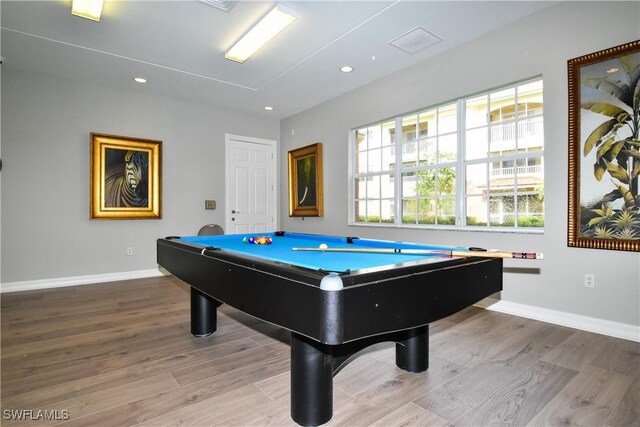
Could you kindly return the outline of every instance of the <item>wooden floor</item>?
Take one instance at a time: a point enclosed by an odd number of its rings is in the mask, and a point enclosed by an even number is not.
[[[223,305],[218,318],[218,331],[211,337],[195,338],[189,334],[189,289],[174,278],[168,277],[2,295],[1,425],[139,426],[184,425],[260,426],[267,425],[295,425],[289,415],[289,334]],[[384,343],[370,348],[343,369],[334,379],[334,416],[328,426],[492,426],[638,426],[640,421],[640,344],[471,307],[463,312],[430,325],[430,370],[420,374],[406,373],[395,366],[393,344]]]

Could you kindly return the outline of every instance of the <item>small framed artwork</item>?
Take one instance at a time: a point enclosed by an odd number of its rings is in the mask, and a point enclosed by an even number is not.
[[[161,219],[161,181],[162,141],[91,133],[90,140],[90,219]]]
[[[568,60],[569,102],[569,166],[568,246],[600,249],[640,251],[640,134],[640,39],[632,42]]]
[[[296,217],[318,217],[323,216],[322,157],[322,143],[317,143],[288,152],[289,194],[289,216]]]

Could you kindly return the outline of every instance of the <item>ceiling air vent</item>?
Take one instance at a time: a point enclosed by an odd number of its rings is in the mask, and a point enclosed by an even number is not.
[[[441,38],[421,27],[417,27],[411,30],[388,42],[391,45],[410,54],[414,54],[442,40]]]
[[[219,9],[224,11],[225,12],[229,12],[234,8],[237,3],[237,1],[229,0],[200,0],[200,3],[201,2]]]

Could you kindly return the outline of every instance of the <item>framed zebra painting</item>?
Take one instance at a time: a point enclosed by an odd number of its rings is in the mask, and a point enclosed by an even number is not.
[[[91,133],[90,140],[90,219],[161,219],[161,181],[162,141]]]

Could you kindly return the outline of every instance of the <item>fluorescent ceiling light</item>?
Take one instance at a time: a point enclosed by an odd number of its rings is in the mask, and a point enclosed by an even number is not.
[[[340,71],[344,73],[349,73],[353,71],[353,67],[346,65],[341,67],[340,66]]]
[[[104,0],[73,0],[72,7],[72,14],[78,16],[95,21],[99,21],[100,19],[102,9]]]
[[[230,49],[225,54],[225,58],[231,60],[242,63],[273,38],[297,18],[289,12],[284,10],[282,6],[278,5],[273,9],[247,33]]]

